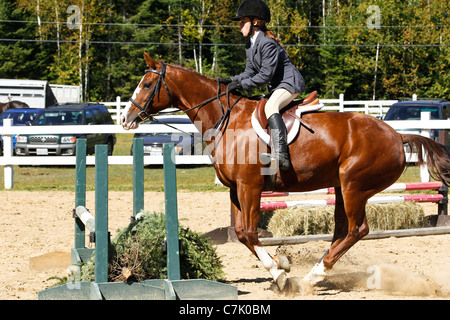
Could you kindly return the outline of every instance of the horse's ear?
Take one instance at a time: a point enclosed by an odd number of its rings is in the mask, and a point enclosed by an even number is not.
[[[152,69],[156,69],[157,62],[152,58],[145,52],[144,53],[144,58],[146,61],[148,67]]]

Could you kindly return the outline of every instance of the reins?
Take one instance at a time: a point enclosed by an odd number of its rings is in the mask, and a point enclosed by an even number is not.
[[[230,115],[231,115],[231,111],[234,107],[240,100],[243,96],[239,96],[235,102],[231,105],[230,104],[228,86],[226,92],[221,94],[220,91],[220,82],[218,85],[218,93],[217,98],[222,109],[222,115],[219,119],[214,125],[211,130],[213,130],[211,133],[210,138],[212,141],[212,138],[216,136],[217,132],[221,132],[223,127],[225,131],[229,123]],[[226,111],[225,110],[219,98],[219,95],[223,95],[226,94],[228,107]]]

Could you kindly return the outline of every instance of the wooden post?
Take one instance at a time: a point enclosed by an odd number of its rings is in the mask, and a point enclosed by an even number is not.
[[[95,282],[100,283],[108,281],[108,246],[109,242],[108,225],[108,154],[107,145],[96,145],[95,148],[95,228],[96,232],[95,237]]]
[[[174,150],[174,146],[173,142],[168,144],[164,144],[163,150],[164,166],[165,211],[166,217],[166,230],[167,252],[167,260],[168,280],[180,280],[179,242],[178,227],[177,204],[176,168]]]
[[[133,141],[133,218],[140,212],[144,209],[144,162],[143,155],[144,157],[143,148],[143,138],[134,138]]]
[[[118,96],[116,98],[116,124],[120,125],[121,115],[121,98],[122,97]]]
[[[430,179],[430,175],[427,167],[426,160],[426,154],[424,149],[422,146],[422,154],[424,155],[424,159],[425,163],[421,166],[420,167],[420,172],[421,182],[427,182],[431,181]],[[420,120],[424,122],[429,121],[430,121],[431,116],[431,112],[427,111],[428,112],[421,112],[421,118]],[[428,129],[422,129],[421,135],[425,137],[430,138],[432,132]]]
[[[13,134],[6,134],[2,136],[3,142],[3,157],[8,160],[11,160],[13,153]],[[14,184],[14,176],[13,165],[8,164],[4,166],[4,185],[5,189],[12,189]],[[13,126],[13,119],[3,119],[3,125],[6,129]]]
[[[86,207],[86,139],[77,139],[76,146],[76,166],[75,189],[75,209],[79,206]],[[75,217],[75,241],[74,248],[85,248],[85,226],[83,222],[77,217]]]

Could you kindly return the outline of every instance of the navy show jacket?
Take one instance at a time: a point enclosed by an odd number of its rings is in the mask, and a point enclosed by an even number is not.
[[[233,77],[233,80],[238,82],[244,90],[261,87],[267,83],[270,94],[276,89],[283,88],[292,93],[301,93],[305,91],[305,82],[300,72],[291,62],[288,57],[288,53],[282,48],[282,46],[263,32],[259,32],[252,49],[250,37],[246,43],[246,56],[247,60],[244,72]]]

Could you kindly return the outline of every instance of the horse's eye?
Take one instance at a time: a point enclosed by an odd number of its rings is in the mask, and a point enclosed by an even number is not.
[[[151,82],[144,82],[143,87],[144,88],[148,89],[149,88],[151,87]]]

